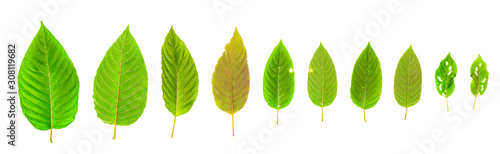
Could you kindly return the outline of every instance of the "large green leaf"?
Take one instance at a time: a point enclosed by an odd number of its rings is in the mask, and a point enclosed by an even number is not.
[[[420,100],[422,83],[422,73],[420,64],[418,59],[411,45],[410,46],[400,59],[398,63],[395,75],[394,84],[394,95],[398,104],[406,108],[405,117],[404,119],[406,120],[407,110],[408,112],[408,107],[414,106]]]
[[[365,109],[369,109],[376,105],[376,104],[380,98],[382,89],[382,73],[380,64],[379,60],[371,46],[369,42],[366,48],[365,48],[356,61],[353,71],[350,90],[351,98],[354,104],[359,107],[363,109],[364,121],[366,121]]]
[[[478,57],[472,64],[470,70],[470,75],[472,79],[472,81],[470,85],[470,88],[472,93],[475,97],[474,106],[473,104],[473,109],[474,111],[476,100],[478,95],[483,95],[486,90],[488,85],[488,81],[489,73],[486,68],[486,64],[482,59],[480,55],[478,55]]]
[[[441,61],[440,64],[435,73],[435,77],[436,87],[438,91],[439,94],[445,97],[446,97],[447,110],[449,113],[448,98],[454,91],[455,86],[454,81],[455,76],[456,78],[457,68],[456,63],[455,63],[450,54],[452,53],[449,53],[446,57],[446,58]]]
[[[47,28],[41,22],[41,27],[34,38],[25,55],[20,68],[18,77],[19,87],[19,95],[22,112],[28,120],[36,129],[43,130],[50,130],[50,141],[52,144],[52,129],[59,129],[64,128],[74,121],[77,112],[79,87],[79,81],[75,67],[63,47]]]
[[[183,41],[178,36],[173,29],[172,26],[165,39],[161,52],[162,58],[161,65],[162,63],[162,83],[163,99],[164,99],[166,108],[174,115],[174,122],[171,137],[173,137],[175,126],[176,117],[186,113],[190,110],[196,100],[198,92],[198,83],[199,85],[198,73],[193,59],[189,51]]]
[[[328,52],[320,42],[320,45],[315,52],[313,57],[310,62],[309,68],[308,79],[308,93],[311,100],[317,106],[321,107],[322,111],[322,122],[323,120],[323,108],[332,104],[337,94],[337,77],[335,67],[333,62]]]
[[[130,32],[128,25],[125,30],[107,51],[97,71],[94,81],[94,96],[93,94],[95,108],[98,117],[105,123],[114,125],[114,133],[113,140],[116,136],[116,126],[119,125],[124,126],[132,124],[139,119],[143,112],[146,104],[148,83],[148,76],[143,57],[137,44]]]
[[[263,83],[263,89],[264,97],[269,106],[277,110],[277,123],[278,125],[279,110],[284,108],[288,106],[292,100],[295,88],[294,74],[293,63],[291,58],[284,44],[280,41],[271,54],[268,59],[265,69]]]
[[[246,48],[244,47],[242,39],[236,28],[233,36],[230,41],[225,47],[225,50],[222,55],[219,59],[214,71],[212,81],[214,98],[218,108],[227,113],[231,114],[232,118],[232,131],[234,137],[234,114],[238,111],[242,109],[246,102],[248,97],[250,80],[249,71],[247,61],[247,57]]]

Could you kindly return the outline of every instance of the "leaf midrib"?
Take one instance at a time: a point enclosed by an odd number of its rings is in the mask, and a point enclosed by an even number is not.
[[[281,67],[280,63],[281,53],[281,44],[278,48],[277,55],[278,58],[277,62],[278,66],[277,77],[277,87],[276,85],[277,91],[277,110],[279,110],[280,104],[280,91],[279,93],[280,89],[279,91],[280,80],[279,82],[280,78],[280,71]]]
[[[478,68],[476,72],[477,72],[477,79],[476,77],[477,82],[476,95],[475,93],[476,98],[478,94],[479,96],[480,92],[479,87],[481,78],[480,74],[479,65],[481,63],[480,61],[479,64],[476,64],[476,68]]]
[[[175,69],[175,83],[176,81],[175,93],[176,97],[175,102],[174,117],[179,116],[177,115],[178,103],[178,97],[179,99],[178,93],[179,95],[178,91],[179,83],[177,79],[178,79],[178,70],[177,66],[178,64],[176,54],[177,56],[177,48],[176,44],[178,44],[174,41],[176,41],[175,33],[172,37],[173,37],[171,46],[174,47],[173,53],[174,51],[172,58],[173,56],[174,61],[173,62]]]
[[[233,73],[234,61],[236,46],[236,38],[235,40],[235,44],[232,44],[232,51],[231,64],[230,69],[229,73],[230,71],[229,77],[230,75],[230,95],[231,111],[231,115],[234,115],[234,110],[233,93]],[[234,126],[234,123],[233,124]]]
[[[411,60],[412,56],[409,52],[408,58],[408,62],[407,75],[407,85],[406,100],[406,108],[408,108],[409,102],[409,97],[410,81],[410,76],[411,64]]]
[[[50,115],[50,122],[51,128],[50,127],[51,131],[53,127],[53,114],[52,101],[51,84],[51,79],[50,81],[51,76],[50,69],[49,54],[49,50],[47,46],[47,43],[46,32],[47,31],[43,30],[43,38],[45,43],[44,44],[45,49],[47,52],[47,73],[48,79],[49,93],[49,97]]]
[[[364,91],[363,104],[363,109],[366,109],[366,95],[368,87],[368,72],[366,72],[365,75],[365,85],[364,89],[363,93]],[[370,55],[369,50],[371,49],[368,49],[366,55],[367,55],[366,59],[367,61],[367,65],[371,65],[370,64]],[[367,67],[370,68],[369,66]]]
[[[325,107],[324,106],[324,90],[325,86],[324,88],[325,78],[325,71],[324,66],[325,66],[324,61],[325,51],[323,49],[319,49],[322,51],[322,54],[320,58],[321,58],[321,64],[322,76],[322,80],[321,85],[322,83],[321,94],[321,108]]]
[[[121,76],[123,57],[123,52],[124,46],[127,44],[125,43],[127,36],[126,32],[123,39],[123,44],[121,49],[120,50],[120,68],[118,74],[118,83],[117,94],[115,110],[115,118],[114,122],[115,126],[117,125],[118,113],[119,100],[120,92],[121,80]]]

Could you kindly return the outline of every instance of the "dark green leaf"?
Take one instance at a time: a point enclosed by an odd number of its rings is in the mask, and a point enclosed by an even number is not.
[[[371,46],[369,42],[366,48],[365,48],[356,61],[353,71],[350,90],[351,98],[355,105],[363,109],[364,117],[364,121],[366,121],[365,109],[369,109],[376,105],[376,104],[380,98],[382,89],[382,73],[380,64],[379,60]]]
[[[452,58],[450,52],[446,57],[446,58],[441,61],[439,66],[435,73],[435,77],[436,87],[438,91],[438,93],[446,98],[447,107],[447,111],[449,111],[448,102],[448,97],[453,93],[455,88],[454,79],[456,77],[457,71],[457,67],[455,62]]]
[[[263,84],[263,89],[264,97],[269,106],[275,109],[277,109],[277,113],[279,113],[279,110],[284,108],[288,106],[293,98],[294,90],[294,74],[293,63],[291,58],[286,48],[281,41],[274,49],[270,56],[266,64],[264,75]]]
[[[173,136],[176,117],[186,113],[190,110],[196,100],[198,92],[198,73],[193,59],[189,51],[184,43],[177,35],[172,26],[165,39],[162,49],[161,56],[162,54],[162,83],[163,99],[164,99],[166,108],[174,115],[174,121],[171,138]]]

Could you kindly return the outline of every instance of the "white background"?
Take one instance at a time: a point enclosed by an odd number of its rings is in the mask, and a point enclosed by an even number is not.
[[[53,132],[54,143],[49,143],[49,131],[40,131],[32,127],[18,107],[18,147],[10,147],[2,137],[1,154],[17,153],[216,153],[416,153],[500,153],[499,96],[500,86],[498,53],[500,40],[499,3],[480,1],[473,3],[448,0],[394,0],[372,1],[366,0],[336,1],[314,1],[222,0],[150,1],[45,0],[33,1],[2,1],[0,12],[1,17],[0,42],[5,45],[14,36],[20,44],[20,61],[39,27],[41,19],[64,47],[75,65],[80,81],[79,106],[75,121],[67,127]],[[112,126],[106,125],[96,116],[92,96],[93,82],[96,71],[106,51],[128,25],[144,56],[149,74],[148,102],[142,116],[134,125],[118,127],[116,140],[112,140],[113,133]],[[174,139],[170,138],[173,116],[165,107],[162,97],[160,51],[166,35],[172,25],[179,36],[185,42],[195,61],[200,77],[198,98],[190,112],[177,118]],[[239,30],[247,50],[251,79],[250,93],[246,106],[235,115],[235,137],[231,136],[231,116],[217,108],[212,95],[211,77],[216,63],[233,34],[235,26]],[[291,104],[280,112],[280,125],[275,125],[276,111],[268,106],[262,95],[262,79],[267,58],[282,38],[294,62],[296,79],[295,95]],[[350,99],[350,80],[355,60],[369,40],[380,60],[383,74],[383,87],[381,99],[375,107],[366,111],[367,123],[363,122],[362,110],[354,105]],[[307,91],[307,74],[309,61],[321,41],[335,62],[339,84],[337,97],[331,106],[325,108],[325,121],[321,122],[321,109],[310,102]],[[409,109],[407,121],[403,120],[405,109],[396,103],[393,92],[394,73],[400,57],[411,43],[419,59],[423,73],[423,88],[420,102]],[[450,98],[450,112],[446,113],[445,98],[438,95],[434,80],[434,73],[440,62],[450,51],[458,66],[455,91]],[[469,68],[479,52],[490,70],[490,85],[485,95],[479,97],[476,110],[472,111],[473,97],[469,89]],[[7,103],[1,109],[1,126],[7,125]],[[223,6],[219,13],[214,5]],[[6,86],[2,81],[2,94]],[[4,51],[1,60],[6,59]],[[1,72],[7,72],[4,65]]]

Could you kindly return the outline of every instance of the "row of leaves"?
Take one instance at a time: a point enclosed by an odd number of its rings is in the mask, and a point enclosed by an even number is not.
[[[75,67],[61,44],[42,23],[40,29],[34,38],[22,62],[19,73],[19,93],[23,114],[36,129],[43,130],[50,130],[50,140],[52,143],[52,129],[62,129],[74,121],[77,111],[78,103],[79,81]],[[127,26],[125,30],[112,45],[108,50],[97,70],[94,82],[94,103],[97,116],[105,123],[114,125],[114,139],[116,135],[116,125],[124,126],[132,124],[139,119],[143,112],[146,104],[148,85],[148,76],[143,57],[137,44]],[[162,90],[166,108],[174,115],[174,121],[171,138],[174,132],[176,117],[187,113],[191,108],[197,97],[199,80],[195,63],[186,45],[171,28],[161,49],[162,67]],[[246,50],[241,37],[236,29],[229,43],[225,46],[225,50],[219,59],[214,71],[212,80],[214,100],[218,108],[232,115],[234,137],[234,114],[243,108],[248,98],[250,81]],[[294,91],[294,72],[292,60],[284,44],[281,40],[269,57],[265,68],[263,84],[264,97],[269,106],[279,111],[289,105],[293,97]],[[382,75],[380,62],[369,43],[356,61],[352,75],[350,94],[355,105],[365,110],[374,107],[380,98],[382,87]],[[337,94],[337,77],[334,64],[326,49],[320,44],[310,63],[308,74],[308,93],[313,104],[321,107],[323,120],[323,108],[332,104]],[[413,106],[420,100],[422,80],[421,66],[411,45],[400,59],[395,74],[394,94],[398,104],[406,108]],[[435,78],[439,94],[448,98],[454,91],[454,80],[457,70],[455,63],[449,53],[436,71]],[[488,80],[488,73],[485,62],[479,56],[471,66],[470,73],[472,80],[470,89],[474,96],[482,95],[486,91]]]

